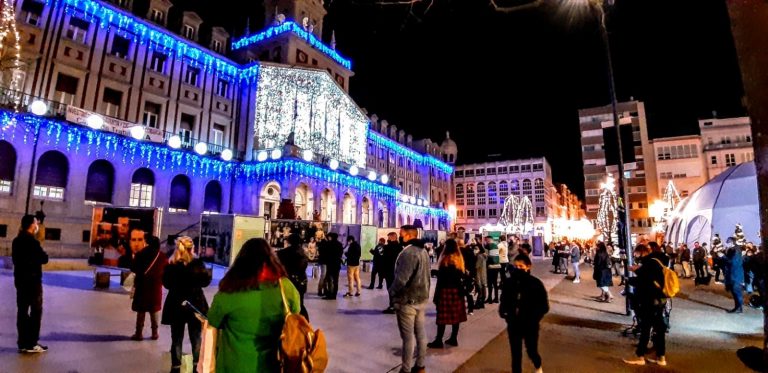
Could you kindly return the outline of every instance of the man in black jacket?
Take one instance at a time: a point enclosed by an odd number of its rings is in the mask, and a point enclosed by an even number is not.
[[[630,285],[634,286],[633,304],[641,334],[634,357],[622,360],[627,364],[634,365],[645,365],[647,361],[663,366],[667,365],[665,357],[665,336],[667,326],[664,319],[665,308],[668,301],[662,290],[665,284],[664,269],[665,264],[646,246],[641,244],[635,247],[634,252],[639,257],[637,265],[630,267],[630,271],[635,272],[636,276],[629,279]],[[651,338],[651,330],[654,330],[653,337],[653,344],[656,354],[655,359],[645,357],[648,351],[648,343]]]
[[[41,323],[42,309],[42,265],[48,263],[48,256],[34,237],[39,228],[37,219],[32,215],[25,215],[21,220],[21,225],[19,233],[12,243],[12,258],[14,266],[14,282],[17,292],[17,325],[18,337],[17,344],[19,353],[38,353],[47,351],[48,347],[38,344]]]
[[[343,246],[338,240],[338,234],[333,232],[328,234],[329,239],[324,249],[327,254],[327,263],[326,261],[327,271],[325,281],[326,286],[324,291],[325,295],[323,299],[327,299],[329,300],[336,299],[338,290],[338,279],[341,266],[343,251]]]
[[[398,256],[403,249],[403,247],[398,240],[398,234],[394,232],[390,232],[387,236],[387,243],[383,248],[382,269],[381,274],[383,274],[388,290],[392,285],[394,277],[395,265]],[[390,303],[387,309],[382,312],[394,315],[395,311],[390,298]]]
[[[288,277],[298,291],[300,296],[300,314],[304,316],[308,321],[308,313],[304,304],[304,297],[307,290],[307,278],[306,271],[308,264],[308,258],[302,246],[302,242],[301,237],[295,233],[289,236],[287,240],[289,244],[289,247],[277,251],[277,257],[286,269]]]
[[[360,296],[362,285],[360,278],[360,270],[361,248],[360,244],[355,239],[355,237],[350,235],[347,239],[346,264],[347,264],[348,290],[344,297],[353,296]]]
[[[372,261],[373,267],[371,271],[371,281],[368,289],[374,289],[374,286],[377,274],[378,274],[378,289],[382,289],[383,281],[384,280],[383,275],[382,267],[383,251],[386,241],[384,238],[380,238],[376,247],[373,248],[369,251],[372,255]]]
[[[527,353],[538,373],[542,372],[542,361],[538,351],[538,339],[541,319],[549,310],[548,298],[546,289],[541,281],[530,274],[532,263],[528,255],[520,254],[514,259],[509,277],[505,279],[499,307],[499,314],[507,323],[507,328],[512,357],[512,373],[522,372],[522,344],[525,343]]]

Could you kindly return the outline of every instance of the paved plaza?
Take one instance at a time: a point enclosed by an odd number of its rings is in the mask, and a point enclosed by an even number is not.
[[[47,353],[36,355],[21,355],[16,352],[15,309],[12,273],[8,270],[0,270],[0,296],[7,300],[0,305],[0,312],[7,316],[0,320],[0,372],[165,372],[169,370],[170,330],[163,326],[160,341],[133,342],[127,338],[133,331],[135,315],[130,309],[130,298],[114,283],[109,291],[92,290],[92,271],[47,271],[44,275],[44,310],[41,343],[51,347]],[[623,365],[619,359],[631,353],[634,339],[620,336],[620,332],[630,321],[623,313],[623,300],[618,293],[614,304],[599,303],[589,298],[599,292],[590,278],[591,269],[584,267],[582,284],[573,284],[562,276],[549,273],[549,262],[536,260],[534,269],[550,291],[552,312],[543,320],[541,347],[545,370],[552,372],[577,372],[654,371],[652,367],[632,368]],[[697,290],[685,280],[683,294],[675,300],[668,346],[669,368],[662,371],[689,372],[735,372],[746,371],[735,356],[736,349],[748,345],[761,345],[762,320],[760,312],[750,309],[738,316],[728,315],[723,311],[731,305],[720,284]],[[321,300],[311,291],[306,300],[312,323],[326,332],[330,358],[329,372],[396,372],[399,368],[399,339],[394,315],[385,315],[380,312],[388,304],[385,290],[364,290],[361,297],[339,298],[335,301]],[[429,372],[509,372],[510,360],[503,321],[496,314],[496,304],[474,313],[462,327],[459,337],[460,347],[429,351],[427,366]],[[427,333],[430,338],[435,336],[434,305],[428,310]],[[204,292],[210,300],[216,292],[216,282],[223,274],[223,268],[215,268],[215,283]],[[368,273],[363,273],[363,281],[367,285]],[[316,280],[311,280],[310,289],[315,289]]]

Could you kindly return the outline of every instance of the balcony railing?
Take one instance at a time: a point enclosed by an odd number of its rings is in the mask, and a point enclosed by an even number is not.
[[[0,86],[0,108],[12,110],[20,112],[29,112],[29,108],[32,103],[39,100],[47,103],[48,111],[45,116],[62,120],[66,120],[66,116],[68,105],[60,102],[39,97],[27,94],[23,92]],[[219,156],[226,148],[221,145],[212,143],[204,142],[207,146],[207,151],[206,155],[215,156]],[[179,149],[183,150],[194,151],[194,146],[201,142],[195,138],[183,138]],[[163,131],[163,143],[167,145],[170,138],[178,134],[166,131]],[[243,160],[245,153],[231,148],[233,155],[233,159]],[[98,113],[103,117],[107,117],[123,121],[121,119]],[[140,122],[135,124],[144,126]]]

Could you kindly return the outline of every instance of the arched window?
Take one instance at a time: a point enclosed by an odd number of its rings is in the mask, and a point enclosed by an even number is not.
[[[207,212],[221,212],[222,198],[222,189],[221,185],[218,181],[214,180],[208,183],[205,189],[205,195],[204,199],[203,210]]]
[[[522,195],[527,197],[532,200],[532,183],[530,179],[524,179],[522,185],[523,183],[522,191]]]
[[[498,200],[497,187],[495,182],[489,182],[488,185],[487,190],[488,194],[489,204],[494,204],[498,203]]]
[[[460,206],[464,205],[464,186],[461,184],[457,184],[456,187],[456,204]]]
[[[509,196],[509,187],[507,182],[502,180],[499,184],[499,203],[504,203],[505,199]]]
[[[466,187],[466,205],[471,206],[475,205],[475,194],[474,185],[470,184],[469,183]]]
[[[191,186],[190,185],[190,181],[188,177],[184,175],[176,175],[171,182],[171,188],[169,206],[169,212],[186,212],[189,210],[191,193],[190,195]]]
[[[112,203],[113,190],[114,184],[114,168],[110,162],[105,160],[96,160],[89,167],[86,181],[85,200],[91,202]]]
[[[15,171],[17,156],[14,148],[8,141],[0,141],[0,193],[10,193],[12,189],[12,185],[15,178]]]
[[[478,183],[477,186],[477,204],[480,205],[485,205],[486,203],[486,188],[484,183]]]
[[[539,178],[538,178],[534,180],[535,202],[544,202],[545,198],[545,192],[544,183],[543,179]]]
[[[48,151],[41,156],[38,163],[33,194],[35,197],[59,200],[63,200],[64,194],[68,179],[68,161],[64,155],[57,151]]]
[[[129,206],[134,207],[151,207],[153,202],[153,191],[155,180],[154,175],[151,170],[144,168],[140,168],[133,174],[129,199]]]

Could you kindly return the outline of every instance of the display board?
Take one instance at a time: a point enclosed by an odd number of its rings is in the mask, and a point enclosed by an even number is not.
[[[203,260],[226,266],[230,266],[244,243],[251,238],[266,238],[268,221],[262,217],[238,215],[203,214],[201,218],[201,229],[198,254]]]
[[[378,230],[376,226],[362,225],[361,230],[360,242],[362,254],[362,260],[372,260],[373,257],[369,250],[373,249],[377,245],[378,241]]]
[[[91,238],[90,245],[96,259],[95,264],[114,266],[121,265],[125,267],[130,265],[131,252],[129,243],[131,230],[138,229],[159,237],[162,217],[162,212],[157,208],[109,207],[94,207],[92,215]]]

